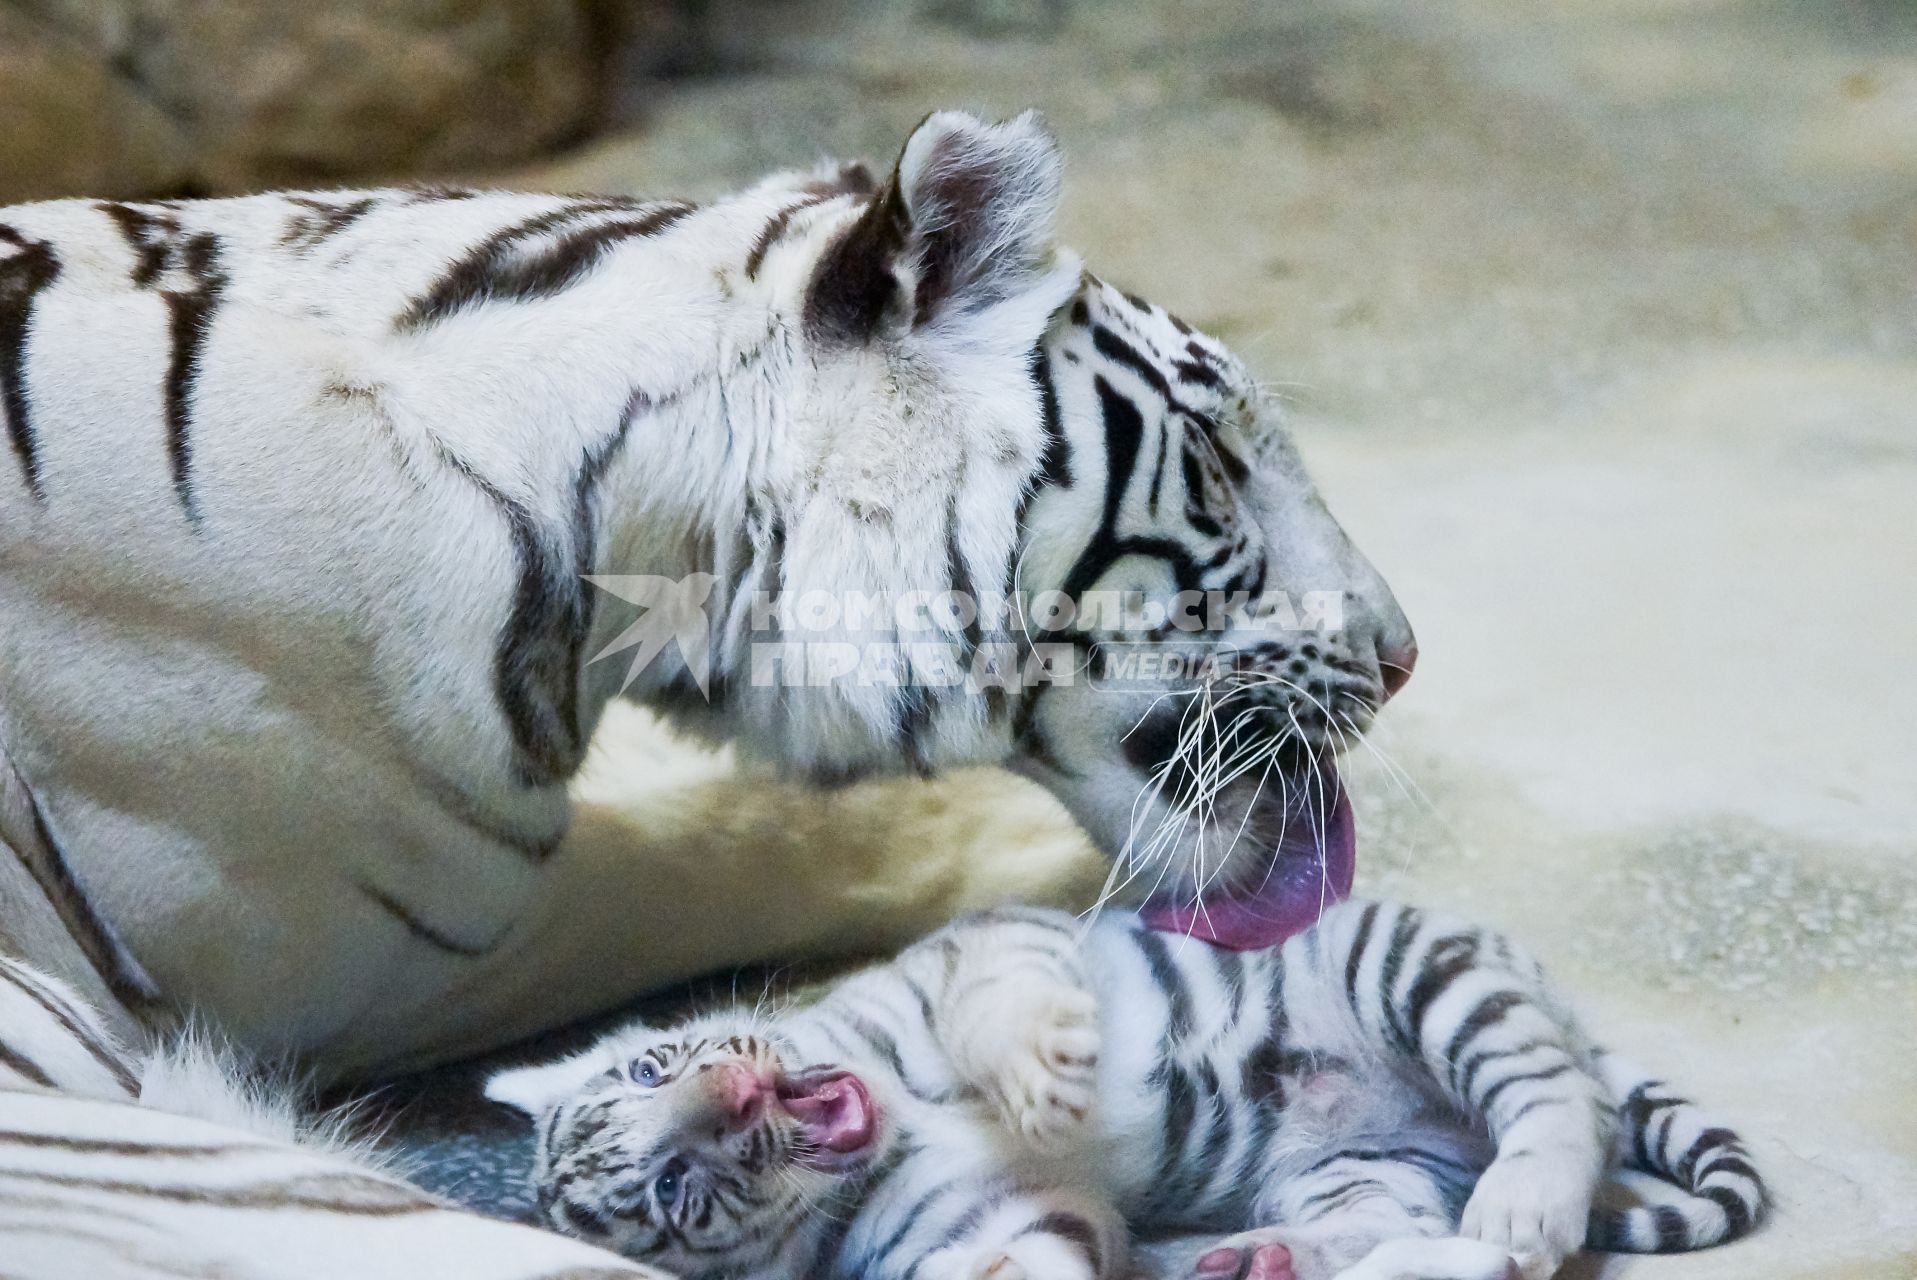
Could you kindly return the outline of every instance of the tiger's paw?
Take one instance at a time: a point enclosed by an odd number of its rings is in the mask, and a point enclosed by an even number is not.
[[[989,1084],[999,1109],[1009,1127],[1041,1150],[1055,1151],[1068,1146],[1086,1128],[1096,1097],[1096,1071],[1100,1046],[1097,999],[1082,989],[1060,986],[1040,992],[1007,1012],[1008,1041],[996,1056],[996,1067]]]

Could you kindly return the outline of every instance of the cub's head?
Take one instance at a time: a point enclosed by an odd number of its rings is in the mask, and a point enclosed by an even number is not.
[[[741,1018],[719,1015],[667,1032],[636,1026],[614,1034],[572,1059],[499,1073],[486,1085],[487,1096],[536,1116],[535,1186],[540,1212],[553,1227],[691,1279],[802,1275],[850,1193],[890,1140],[885,1119],[858,1077],[829,1069],[801,1067]]]
[[[1221,343],[1085,272],[1051,240],[1061,178],[1056,146],[1030,115],[998,126],[943,112],[924,121],[883,179],[868,183],[849,170],[774,180],[749,195],[763,220],[749,255],[788,360],[779,393],[785,458],[746,524],[750,547],[727,582],[718,713],[723,731],[804,774],[835,779],[878,769],[1003,760],[1054,789],[1113,859],[1116,900],[1148,903],[1158,922],[1239,946],[1276,942],[1350,887],[1351,819],[1334,761],[1410,674],[1417,650],[1389,590],[1320,502],[1272,398]],[[744,595],[773,594],[786,608],[756,615]]]

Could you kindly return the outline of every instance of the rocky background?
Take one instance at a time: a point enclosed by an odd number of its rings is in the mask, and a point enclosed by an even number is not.
[[[719,0],[0,0],[0,203],[65,195],[128,196],[225,193],[278,185],[317,185],[483,169],[548,153],[631,117],[638,86],[722,64],[731,43],[781,4],[766,0],[748,6]]]

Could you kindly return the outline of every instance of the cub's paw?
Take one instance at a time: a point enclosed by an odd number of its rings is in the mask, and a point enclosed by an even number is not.
[[[1030,1001],[1014,1000],[1006,1013],[1005,1040],[990,1057],[992,1064],[988,1086],[1007,1124],[1041,1150],[1056,1150],[1066,1146],[1085,1128],[1095,1101],[1097,1060],[1100,1048],[1097,1001],[1090,993],[1071,987],[1056,987],[1037,994]]]
[[[1356,1232],[1327,1227],[1299,1228],[1257,1228],[1221,1241],[1199,1256],[1185,1280],[1518,1280],[1508,1256],[1495,1247],[1476,1240],[1418,1237],[1394,1239],[1374,1244],[1376,1233],[1359,1228]]]
[[[1333,1272],[1322,1257],[1290,1230],[1273,1227],[1251,1230],[1224,1239],[1203,1251],[1192,1264],[1185,1280],[1329,1280]]]
[[[1524,1280],[1547,1280],[1583,1243],[1594,1187],[1585,1161],[1572,1156],[1555,1159],[1548,1154],[1530,1154],[1518,1160],[1500,1156],[1484,1171],[1466,1206],[1460,1228],[1460,1235],[1498,1247],[1513,1259]]]
[[[1379,1244],[1359,1262],[1336,1276],[1336,1280],[1519,1280],[1519,1273],[1507,1254],[1496,1247],[1477,1240],[1451,1237],[1447,1238],[1400,1238]]]
[[[929,1280],[1096,1280],[1097,1273],[1088,1257],[1071,1243],[1044,1233],[1032,1233],[995,1247],[977,1245],[950,1247],[926,1256],[918,1271]]]

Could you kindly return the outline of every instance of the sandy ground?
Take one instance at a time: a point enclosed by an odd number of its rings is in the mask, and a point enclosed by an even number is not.
[[[1363,889],[1456,907],[1512,928],[1541,952],[1609,1042],[1661,1067],[1747,1128],[1778,1190],[1776,1222],[1752,1243],[1686,1258],[1573,1264],[1577,1276],[1909,1278],[1917,1273],[1917,625],[1917,9],[1906,0],[1569,0],[1543,7],[1484,0],[1318,4],[1081,2],[1054,35],[1018,3],[952,6],[984,23],[928,22],[917,6],[818,4],[798,28],[758,49],[759,71],[674,87],[638,131],[522,178],[544,186],[700,194],[823,153],[885,157],[930,106],[1045,110],[1070,157],[1067,231],[1095,269],[1213,329],[1291,394],[1300,439],[1345,522],[1394,583],[1422,638],[1422,668],[1376,735],[1377,758],[1359,761]],[[1055,885],[1083,872],[1082,853],[1049,803],[994,776],[875,794],[966,818],[967,806],[1030,823],[1024,875]],[[616,724],[602,776],[648,745],[646,729]]]

